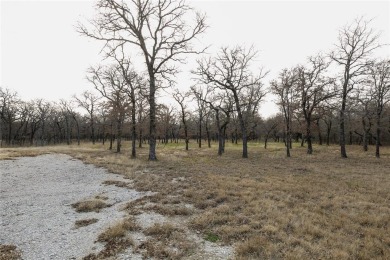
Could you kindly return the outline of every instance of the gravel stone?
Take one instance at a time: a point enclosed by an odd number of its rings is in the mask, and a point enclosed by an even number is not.
[[[23,157],[12,160],[0,160],[0,244],[13,244],[21,250],[23,259],[80,259],[88,254],[98,252],[103,248],[102,244],[95,242],[98,235],[105,229],[123,217],[124,213],[120,211],[126,202],[139,198],[148,194],[125,188],[101,184],[106,180],[117,180],[130,182],[119,175],[112,174],[101,168],[86,164],[67,155],[57,154],[49,154],[35,157]],[[77,213],[70,205],[82,200],[95,197],[97,195],[104,195],[109,198],[106,202],[115,204],[108,208],[104,208],[99,212]],[[99,222],[83,227],[75,228],[75,220],[97,218]],[[127,260],[132,258],[131,251],[120,257]]]

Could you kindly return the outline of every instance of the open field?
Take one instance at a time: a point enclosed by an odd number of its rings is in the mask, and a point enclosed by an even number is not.
[[[339,147],[314,146],[314,155],[306,155],[306,148],[294,147],[292,151],[292,158],[286,158],[283,145],[279,143],[270,143],[266,151],[261,144],[249,144],[249,159],[241,159],[241,146],[227,144],[226,151],[222,157],[216,156],[216,148],[190,148],[189,152],[184,150],[184,144],[169,144],[157,147],[158,162],[147,162],[147,148],[137,149],[139,159],[131,160],[128,151],[128,143],[125,143],[123,154],[117,154],[98,144],[94,146],[89,144],[38,148],[29,148],[1,149],[0,159],[9,159],[15,156],[32,156],[43,153],[57,152],[69,154],[86,162],[107,168],[109,171],[125,175],[134,181],[134,188],[141,191],[152,191],[156,194],[129,203],[126,209],[130,217],[147,212],[155,212],[173,219],[178,219],[183,225],[179,228],[168,224],[147,228],[144,232],[150,239],[133,250],[140,251],[147,257],[187,258],[195,253],[197,248],[190,244],[185,235],[189,232],[200,235],[203,239],[221,245],[232,245],[235,250],[235,258],[242,259],[390,259],[390,148],[384,146],[381,151],[382,159],[375,159],[372,146],[366,154],[358,146],[347,146],[348,159],[339,159]]]

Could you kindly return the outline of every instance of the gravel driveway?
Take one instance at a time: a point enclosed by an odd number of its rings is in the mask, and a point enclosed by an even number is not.
[[[94,242],[99,234],[106,228],[121,218],[125,214],[119,210],[123,204],[129,201],[143,196],[143,194],[126,188],[122,188],[111,185],[107,186],[101,183],[106,180],[114,180],[129,181],[120,176],[112,174],[101,168],[85,164],[67,155],[57,154],[50,154],[34,157],[24,157],[13,160],[4,160],[0,162],[0,244],[14,244],[22,251],[22,259],[80,259],[90,253],[99,252],[102,248],[102,244]],[[76,213],[71,204],[86,199],[95,197],[97,195],[103,195],[109,198],[108,202],[115,204],[98,212],[86,213]],[[97,218],[98,222],[91,225],[75,229],[75,221],[88,218]]]

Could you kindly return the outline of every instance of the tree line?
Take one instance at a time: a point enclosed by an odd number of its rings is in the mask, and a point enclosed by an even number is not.
[[[379,35],[370,26],[370,21],[361,17],[341,28],[333,50],[307,57],[304,63],[280,71],[279,75],[269,83],[265,85],[266,69],[252,69],[258,51],[252,46],[223,46],[217,53],[206,55],[203,48],[195,48],[194,41],[207,30],[206,16],[195,11],[183,1],[153,1],[137,0],[127,1],[103,0],[96,3],[97,16],[87,24],[79,24],[78,29],[81,35],[104,43],[103,50],[105,63],[90,67],[87,72],[87,78],[94,90],[85,92],[71,99],[52,103],[43,100],[21,101],[13,90],[0,88],[1,123],[0,130],[1,142],[7,145],[42,145],[85,140],[89,140],[93,143],[110,141],[110,150],[116,142],[116,153],[121,151],[122,139],[131,140],[131,157],[136,158],[136,148],[148,143],[150,160],[157,160],[156,147],[158,143],[178,142],[183,138],[187,151],[193,139],[200,148],[204,139],[210,148],[212,142],[218,143],[218,155],[223,155],[226,141],[242,144],[242,157],[248,158],[248,141],[263,141],[266,149],[268,140],[284,142],[287,156],[291,156],[292,142],[300,142],[302,146],[307,145],[307,153],[312,155],[314,140],[320,144],[339,143],[341,157],[347,158],[346,144],[359,143],[366,152],[369,144],[375,144],[375,155],[380,158],[380,146],[390,141],[390,62],[388,57],[376,58],[375,51],[383,46],[379,41]],[[191,71],[195,80],[189,91],[185,92],[175,87],[175,76],[178,72],[178,67],[188,55],[198,55],[197,65]],[[281,113],[266,119],[260,117],[260,103],[268,93],[274,93]],[[156,95],[162,89],[170,89],[177,106],[171,106],[158,102]],[[143,66],[135,66],[131,56],[138,52],[143,58]]]

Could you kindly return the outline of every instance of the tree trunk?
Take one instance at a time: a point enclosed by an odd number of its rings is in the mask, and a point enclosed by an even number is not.
[[[184,126],[185,140],[185,148],[188,152],[188,142],[189,144],[188,136],[188,132],[187,125],[184,120],[183,124],[184,122]]]
[[[291,157],[290,153],[291,137],[291,131],[290,126],[289,119],[287,119],[286,132],[286,143],[285,141],[286,147],[286,153],[287,157]]]
[[[339,132],[340,136],[339,137],[339,141],[341,156],[343,158],[347,158],[346,148],[345,133],[345,122],[344,124],[345,117],[345,113],[344,115],[345,109],[346,97],[343,97],[342,103],[342,107],[340,111],[340,119]]]
[[[331,132],[332,122],[330,121],[328,125],[327,123],[327,130],[326,145],[329,146],[330,144],[330,136]]]
[[[119,153],[120,153],[121,147],[122,131],[122,124],[121,124],[122,122],[121,115],[118,116],[117,125],[117,143],[116,152]]]
[[[132,104],[131,113],[131,120],[132,126],[131,131],[132,143],[132,147],[131,158],[136,158],[136,111],[135,106],[136,106],[134,94],[134,89],[132,89],[131,92],[131,100]]]
[[[92,115],[91,116],[91,128],[92,142],[94,146],[95,144],[95,134],[94,121]]]
[[[142,128],[140,126],[139,129],[139,143],[138,147],[141,148],[142,148],[142,144],[143,136]]]
[[[150,121],[149,132],[149,160],[151,161],[155,161],[157,160],[156,153],[156,113],[155,92],[156,92],[155,77],[153,67],[149,65],[148,71],[149,73],[150,83],[149,104],[149,117]]]
[[[380,132],[381,134],[380,126],[381,122],[380,121],[380,115],[377,116],[377,120],[376,137],[376,147],[375,154],[376,158],[380,158]]]
[[[207,140],[208,144],[208,148],[211,148],[211,140],[210,133],[207,122],[206,123],[206,127],[205,125],[206,129]]]
[[[202,115],[200,112],[199,127],[199,140],[198,144],[199,148],[201,148],[202,138]]]
[[[248,154],[247,139],[247,131],[244,119],[242,113],[238,96],[236,92],[234,90],[234,98],[236,105],[237,112],[240,124],[242,135],[243,148],[242,155],[243,158],[248,158]]]
[[[113,144],[113,125],[111,121],[110,128],[110,143],[109,150],[112,150]]]
[[[320,145],[324,144],[323,143],[323,138],[320,126],[320,121],[321,120],[317,119],[316,124],[318,131],[319,146]]]
[[[307,122],[306,129],[306,138],[308,147],[307,150],[307,154],[312,154],[313,152],[312,142],[311,129],[311,121],[310,119],[306,119],[306,124]]]

